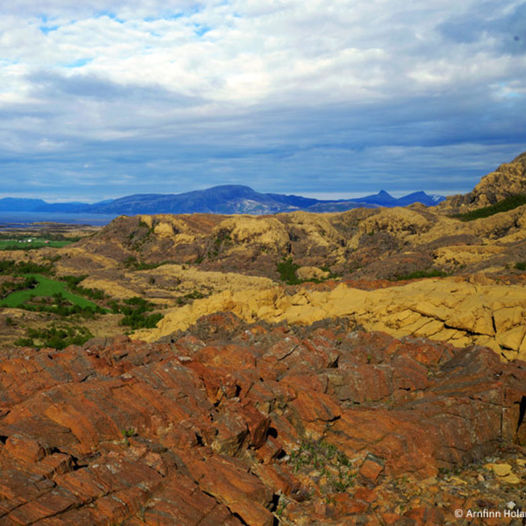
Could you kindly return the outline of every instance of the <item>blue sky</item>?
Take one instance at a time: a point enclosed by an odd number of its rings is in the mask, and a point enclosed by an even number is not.
[[[247,184],[260,191],[327,197],[362,195],[384,189],[398,194],[418,190],[447,194],[469,191],[483,175],[526,150],[526,2],[487,0],[409,2],[405,0],[224,0],[196,2],[188,0],[91,0],[88,7],[69,0],[18,0],[0,8],[0,196],[40,197],[50,201],[94,201],[136,193],[177,193],[220,184]]]

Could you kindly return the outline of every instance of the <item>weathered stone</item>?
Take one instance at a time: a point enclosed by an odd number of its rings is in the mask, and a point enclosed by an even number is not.
[[[359,474],[369,482],[374,484],[377,480],[384,468],[383,464],[377,460],[373,458],[367,457],[364,462],[361,466],[359,470]]]
[[[359,516],[373,524],[371,517],[392,511],[389,485],[394,479],[436,477],[433,498],[447,498],[438,478],[440,468],[451,469],[498,452],[497,444],[511,444],[525,435],[525,424],[518,426],[526,382],[526,367],[519,361],[504,365],[493,351],[475,346],[462,351],[448,345],[416,339],[401,341],[384,334],[349,330],[348,323],[326,322],[317,328],[255,327],[253,332],[229,317],[228,329],[209,332],[207,346],[190,332],[170,344],[143,344],[121,339],[87,355],[89,347],[54,351],[50,360],[24,349],[3,361],[0,395],[6,410],[0,414],[0,515],[15,523],[34,521],[52,524],[102,524],[116,522],[137,525],[143,520],[155,524],[241,524],[272,524],[277,509],[293,523],[328,522],[351,524]],[[406,500],[406,508],[395,511],[400,520],[431,521],[441,519],[430,512],[428,501]],[[526,466],[507,460],[512,469],[504,476],[491,476],[512,492],[517,491]],[[12,393],[7,387],[20,379],[20,352],[23,354],[25,388]],[[463,474],[466,485],[449,478],[450,484],[469,488],[471,478]],[[77,373],[84,367],[90,374],[81,382]],[[188,360],[179,360],[176,356],[193,356]],[[368,487],[355,488],[356,480]]]
[[[12,457],[24,463],[33,463],[39,461],[45,457],[45,450],[36,440],[17,434],[13,434],[7,438],[5,445],[2,451],[2,456]]]

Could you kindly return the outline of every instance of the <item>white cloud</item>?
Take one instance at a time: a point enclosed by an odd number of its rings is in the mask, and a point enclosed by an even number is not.
[[[376,97],[444,87],[462,77],[473,81],[486,79],[488,71],[499,70],[498,75],[513,74],[512,63],[503,68],[501,55],[494,52],[494,43],[489,35],[484,41],[461,46],[443,38],[436,28],[457,12],[451,4],[436,0],[417,8],[397,0],[385,2],[355,1],[235,1],[229,4],[205,2],[200,10],[192,10],[190,2],[172,2],[170,11],[182,14],[175,19],[162,18],[168,11],[162,2],[130,2],[111,3],[99,1],[90,12],[82,9],[72,10],[73,2],[48,1],[30,16],[14,13],[3,19],[0,53],[29,67],[67,70],[69,64],[89,59],[85,65],[65,72],[70,75],[95,74],[121,84],[153,84],[182,93],[204,96],[213,100],[252,103],[271,98],[287,101],[316,101],[321,94],[334,100],[344,100],[355,97]],[[463,10],[468,12],[478,4],[474,1],[463,3]],[[35,15],[47,10],[51,13],[45,23]],[[44,26],[54,28],[45,34],[39,28]],[[209,29],[202,37],[198,33],[202,27]],[[492,17],[498,11],[494,1]]]
[[[191,168],[224,175],[225,161],[238,166],[239,174],[250,169],[246,163],[231,161],[229,155],[246,156],[256,164],[262,161],[241,148],[288,152],[287,161],[270,156],[264,163],[272,173],[272,163],[285,164],[296,177],[312,162],[319,170],[334,161],[330,155],[344,145],[341,164],[350,163],[357,152],[400,145],[411,149],[418,140],[426,143],[422,147],[478,141],[497,142],[511,139],[520,144],[520,134],[506,132],[506,118],[517,113],[526,91],[526,58],[514,33],[524,10],[520,1],[470,0],[460,3],[431,0],[421,3],[393,0],[236,0],[226,1],[96,0],[86,3],[61,0],[20,0],[0,6],[0,152],[34,155],[62,155],[60,162],[75,163],[87,147],[102,158],[111,150],[112,159],[98,169],[117,167],[128,149],[142,152],[144,163],[159,171],[164,160],[170,165],[174,148],[200,147]],[[525,123],[523,117],[517,117],[513,130]],[[216,160],[222,147],[228,161]]]

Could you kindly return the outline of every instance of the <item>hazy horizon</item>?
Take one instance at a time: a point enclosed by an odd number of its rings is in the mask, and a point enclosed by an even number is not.
[[[274,192],[261,191],[251,187],[255,191],[262,194],[269,194],[278,193],[282,195],[296,195],[296,196],[328,201],[337,200],[349,200],[376,194],[382,191],[388,192],[392,197],[399,198],[423,190],[417,189],[406,191],[389,190],[381,188],[374,192],[365,193],[361,192],[344,192],[340,193],[328,192],[296,193],[292,191]],[[23,199],[41,199],[51,204],[80,202],[88,204],[92,204],[108,200],[116,199],[136,194],[129,194],[97,199],[81,199],[83,198],[61,200],[46,199],[33,195],[15,195],[0,194],[0,199],[10,198]],[[424,191],[429,195],[440,195],[445,196],[454,195],[458,193],[467,193],[471,189],[466,189],[461,192],[452,192]],[[164,194],[164,192],[159,192],[152,191],[148,192],[141,192],[141,194]],[[196,191],[205,190],[211,187],[190,190],[187,192]],[[173,194],[186,193],[186,192],[170,192],[165,194]]]

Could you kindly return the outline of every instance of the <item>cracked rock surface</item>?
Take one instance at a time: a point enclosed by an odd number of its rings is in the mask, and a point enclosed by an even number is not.
[[[200,319],[190,330],[174,334],[164,342],[150,344],[121,337],[110,341],[90,341],[83,347],[71,346],[62,351],[23,349],[8,352],[0,366],[0,525],[189,524],[201,525],[344,524],[453,524],[453,509],[477,505],[473,498],[499,507],[512,500],[524,508],[525,456],[526,363],[517,359],[506,364],[490,349],[474,345],[461,349],[436,341],[411,338],[397,339],[384,333],[359,331],[349,320],[337,319],[294,328],[262,322],[250,325],[231,314],[218,313]]]

